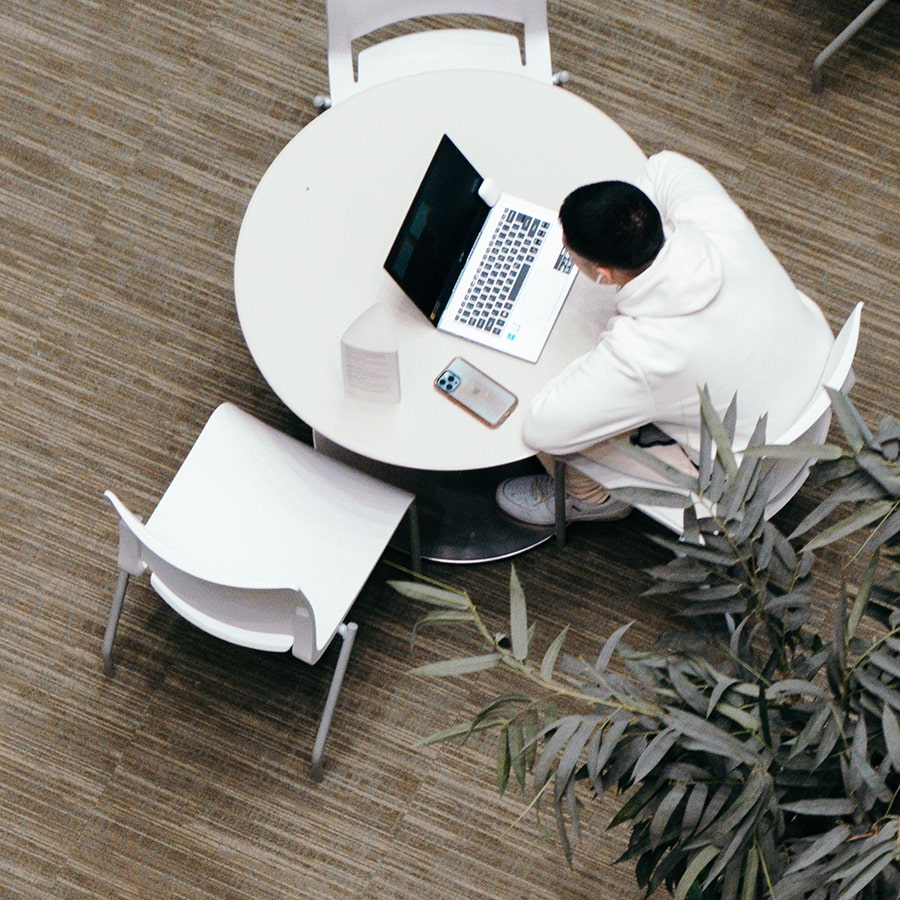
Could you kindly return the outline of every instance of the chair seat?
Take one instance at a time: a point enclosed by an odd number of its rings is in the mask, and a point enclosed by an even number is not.
[[[385,490],[384,485],[269,427],[228,403],[215,410],[146,524],[147,531],[168,547],[177,547],[194,575],[223,586],[301,590],[316,611],[316,630],[319,647],[326,646],[367,579],[387,540],[408,508],[411,494]],[[234,599],[235,612],[242,607],[238,597]]]
[[[357,61],[359,82],[369,87],[407,75],[442,69],[482,69],[513,72],[521,69],[523,74],[528,74],[522,62],[518,40],[510,34],[471,29],[442,29],[397,37],[375,45],[360,52]]]

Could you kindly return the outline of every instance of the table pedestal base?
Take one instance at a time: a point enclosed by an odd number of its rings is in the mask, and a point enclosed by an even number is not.
[[[493,561],[515,555],[549,540],[554,534],[553,527],[530,526],[510,518],[497,508],[494,497],[496,486],[505,478],[545,471],[534,458],[503,466],[456,472],[438,472],[398,467],[367,459],[349,451],[315,433],[314,437],[317,450],[415,494],[417,499],[422,558],[436,562],[468,564]],[[408,540],[402,529],[391,544],[403,550],[408,549]]]

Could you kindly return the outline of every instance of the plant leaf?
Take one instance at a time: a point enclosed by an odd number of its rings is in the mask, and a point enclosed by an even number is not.
[[[862,507],[820,533],[806,545],[803,549],[808,551],[815,550],[855,533],[873,522],[883,518],[891,511],[893,504],[891,500],[884,500]]]
[[[470,609],[470,601],[468,595],[464,592],[459,592],[447,589],[442,589],[431,585],[412,582],[388,581],[389,585],[400,594],[411,599],[448,609],[465,610]]]
[[[568,741],[557,765],[555,788],[555,799],[558,804],[572,779],[584,748],[597,727],[603,722],[601,718],[594,716],[584,718]]]
[[[836,445],[830,444],[819,444],[803,442],[796,442],[788,444],[767,444],[755,446],[748,446],[743,452],[744,457],[757,457],[769,459],[807,461],[805,460],[832,461],[844,457],[844,451]]]
[[[510,585],[510,633],[513,657],[521,662],[526,659],[528,654],[528,632],[526,603],[521,585],[514,564],[511,568]]]
[[[509,737],[507,728],[501,730],[498,736],[497,748],[496,771],[496,777],[499,794],[503,796],[507,787],[510,771]]]
[[[507,730],[509,757],[511,767],[521,788],[524,790],[526,781],[525,761],[523,752],[524,740],[522,725],[519,720],[513,720]]]
[[[470,624],[475,620],[471,610],[443,609],[426,614],[416,622],[411,632],[410,643],[412,646],[419,631],[422,627],[461,624]]]
[[[785,811],[811,816],[818,816],[835,817],[845,815],[852,815],[857,809],[857,805],[853,800],[845,798],[824,798],[812,800],[804,800],[780,804],[779,808]]]
[[[570,626],[566,625],[553,641],[546,651],[541,664],[540,674],[543,681],[548,682],[552,681],[553,672],[560,652]]]
[[[900,773],[900,725],[896,715],[890,707],[885,705],[882,711],[882,731],[885,742],[887,753],[894,771]]]
[[[698,852],[693,858],[679,881],[675,891],[674,900],[686,900],[688,890],[698,881],[701,873],[718,855],[720,851],[717,847],[709,845]]]
[[[631,778],[633,784],[643,781],[657,765],[661,762],[680,736],[677,730],[673,728],[666,728],[657,734],[649,743],[635,765]]]
[[[648,468],[660,475],[673,485],[673,491],[676,487],[695,492],[699,489],[697,477],[682,470],[672,466],[642,447],[634,445],[628,440],[618,439],[610,442],[616,449],[634,460],[639,464]]]
[[[804,852],[800,854],[786,870],[786,874],[798,872],[818,861],[842,845],[851,832],[850,825],[840,824],[815,840]]]
[[[844,883],[836,900],[857,900],[860,896],[863,888],[876,878],[886,867],[900,855],[900,851],[896,850],[889,844],[865,868],[849,881]]]
[[[492,654],[441,661],[425,665],[413,669],[407,674],[425,677],[443,677],[456,676],[474,673],[496,667],[502,662],[502,657],[497,652]]]
[[[728,433],[726,424],[719,417],[712,404],[708,389],[704,388],[700,395],[701,413],[704,424],[709,430],[716,447],[716,455],[723,465],[728,481],[733,482],[738,472],[738,466],[732,448],[732,440]]]
[[[830,388],[826,388],[830,398],[835,417],[852,449],[857,453],[866,444],[872,441],[873,437],[848,398],[843,392]]]
[[[562,749],[581,724],[583,717],[576,715],[571,715],[558,720],[545,727],[543,733],[552,733],[545,745],[535,766],[534,775],[535,786],[538,791],[542,790],[548,780],[557,756]]]
[[[659,804],[651,820],[649,828],[649,839],[651,846],[657,846],[664,835],[671,818],[680,804],[687,790],[687,785],[680,783],[675,783]]]
[[[497,725],[497,721],[489,721],[476,726],[471,723],[462,723],[451,727],[440,732],[435,733],[417,742],[416,747],[424,747],[461,737],[465,738],[473,732],[486,730]]]
[[[621,639],[634,622],[629,622],[619,628],[606,640],[595,664],[596,671],[601,673],[605,672],[611,658],[618,644]]]

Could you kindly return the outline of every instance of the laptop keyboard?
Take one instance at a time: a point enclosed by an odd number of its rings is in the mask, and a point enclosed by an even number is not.
[[[455,317],[457,321],[498,335],[502,333],[526,277],[547,234],[550,224],[538,218],[507,208],[500,219],[476,273]],[[554,267],[564,272],[571,271],[572,260],[563,249]]]

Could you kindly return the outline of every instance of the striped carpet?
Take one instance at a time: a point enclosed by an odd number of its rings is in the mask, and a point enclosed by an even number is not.
[[[467,715],[510,685],[499,675],[466,682],[422,683],[404,675],[409,666],[469,647],[445,634],[426,634],[411,654],[408,639],[418,612],[384,585],[392,571],[381,565],[355,607],[360,633],[329,744],[326,781],[314,785],[308,774],[309,755],[336,648],[316,668],[224,645],[179,620],[140,581],[131,587],[119,631],[117,677],[103,677],[99,649],[115,576],[115,523],[100,494],[114,486],[135,510],[149,512],[213,406],[228,398],[290,433],[306,434],[262,381],[241,338],[232,295],[232,261],[239,223],[254,186],[281,147],[315,115],[311,98],[326,88],[324,2],[274,0],[7,0],[0,9],[0,217],[0,881],[3,898],[581,898],[638,898],[628,866],[613,866],[626,835],[605,830],[615,802],[589,806],[572,870],[553,839],[546,841],[516,791],[499,800],[492,786],[493,748],[486,742],[421,750],[415,741]],[[871,422],[897,409],[900,143],[898,139],[900,4],[890,3],[829,65],[822,94],[810,93],[812,58],[866,4],[861,0],[610,0],[549,3],[554,66],[571,72],[570,89],[607,111],[649,152],[677,148],[708,165],[741,202],[799,284],[820,303],[836,329],[859,298],[866,301],[854,400]],[[602,636],[634,619],[633,642],[648,646],[677,621],[673,607],[638,596],[649,582],[642,568],[665,557],[643,536],[652,526],[636,515],[618,524],[576,527],[564,551],[547,546],[515,560],[543,640],[572,623],[571,651],[590,653]],[[499,629],[506,606],[508,563],[462,568],[428,567],[429,574],[473,591]],[[814,499],[803,493],[793,507],[800,516]]]

